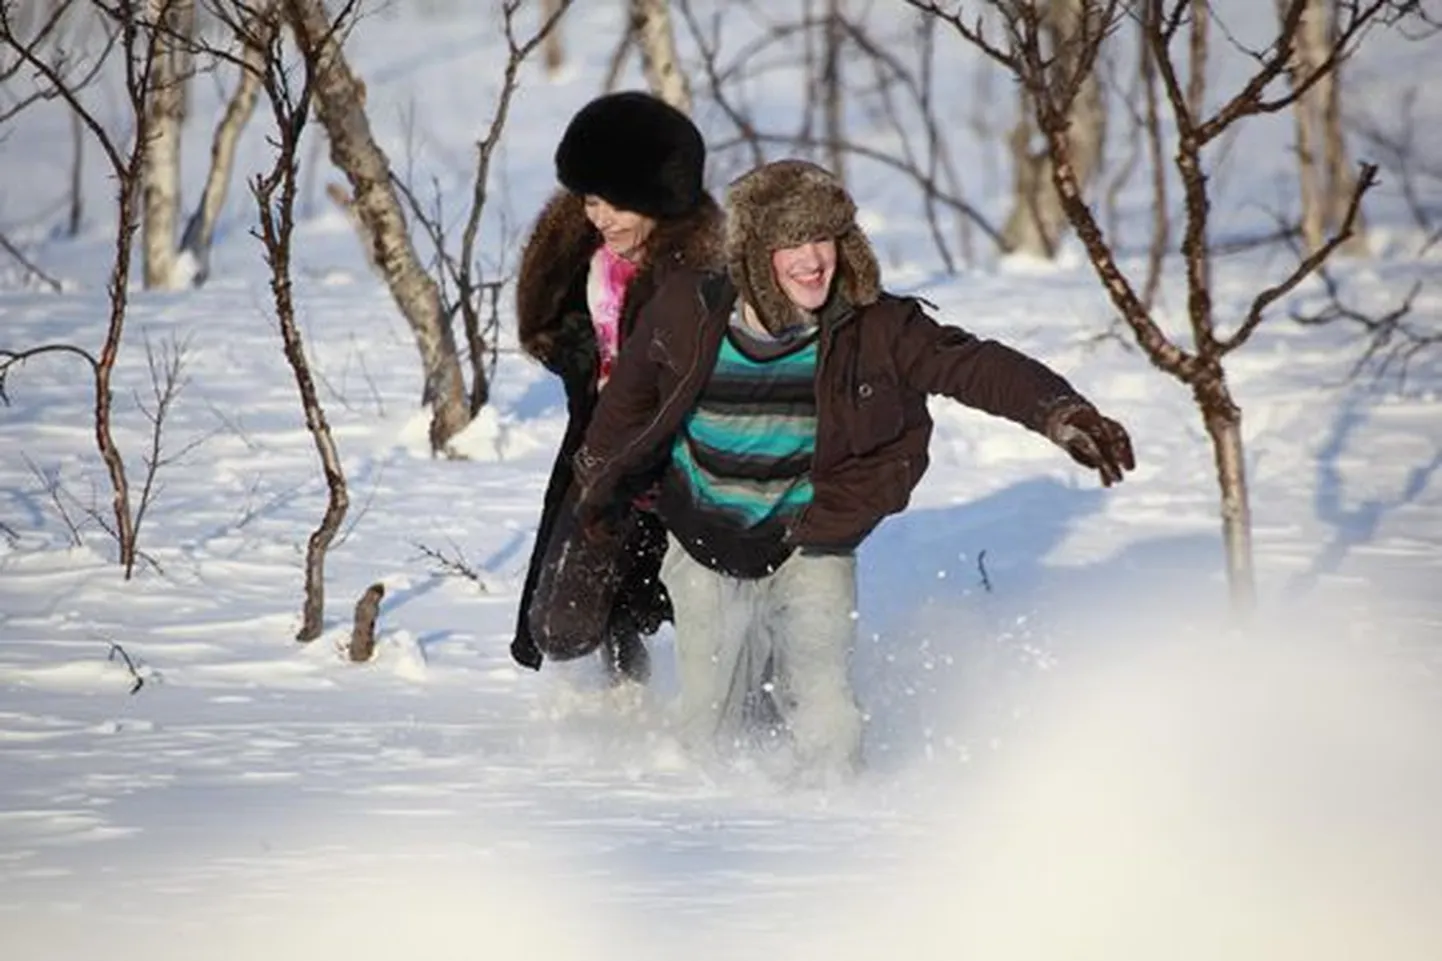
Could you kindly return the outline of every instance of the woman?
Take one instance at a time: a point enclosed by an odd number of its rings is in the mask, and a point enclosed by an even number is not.
[[[554,155],[557,177],[563,187],[545,206],[523,251],[516,295],[519,339],[524,350],[561,378],[567,398],[568,423],[545,494],[543,511],[523,590],[511,652],[517,663],[538,670],[544,654],[532,629],[532,604],[554,534],[558,518],[567,516],[573,457],[583,438],[600,391],[643,306],[668,274],[718,262],[723,238],[720,208],[703,187],[705,149],[700,133],[684,114],[646,93],[626,92],[599,97],[579,111],[569,124]],[[625,530],[615,592],[600,651],[611,678],[646,681],[650,658],[642,639],[672,617],[670,603],[657,575],[666,544],[664,531],[652,513],[628,498],[619,508],[618,529]]]

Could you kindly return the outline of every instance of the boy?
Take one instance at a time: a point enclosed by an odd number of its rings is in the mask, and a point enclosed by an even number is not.
[[[692,739],[730,741],[760,712],[771,711],[784,725],[802,768],[821,779],[847,775],[859,762],[862,722],[847,675],[855,640],[856,548],[884,517],[903,510],[927,466],[931,428],[926,395],[941,394],[1047,435],[1109,486],[1135,465],[1129,436],[1046,366],[1007,347],[932,321],[916,301],[883,293],[876,258],[855,220],[856,205],[832,174],[806,161],[784,160],[760,166],[732,184],[727,197],[726,271],[662,287],[639,317],[632,348],[619,362],[575,460],[582,522],[600,532],[606,525],[606,506],[627,498],[634,480],[662,472],[658,511],[671,536],[661,575],[675,610],[682,721]]]

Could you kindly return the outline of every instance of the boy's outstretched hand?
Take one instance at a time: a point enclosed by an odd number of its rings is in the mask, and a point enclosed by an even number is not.
[[[1122,481],[1124,472],[1136,468],[1131,441],[1124,427],[1119,423],[1103,416],[1089,404],[1077,404],[1057,411],[1049,421],[1046,432],[1049,438],[1064,449],[1076,461],[1083,466],[1098,471],[1104,487]]]

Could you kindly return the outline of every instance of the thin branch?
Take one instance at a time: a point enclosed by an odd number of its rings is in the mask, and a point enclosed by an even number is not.
[[[81,547],[84,542],[77,524],[66,507],[61,496],[61,487],[58,470],[53,474],[43,470],[26,454],[21,455],[34,476],[40,481],[42,488],[47,494],[69,533],[71,547]]]
[[[1326,289],[1328,306],[1316,314],[1304,314],[1294,308],[1290,314],[1294,321],[1305,326],[1323,326],[1341,321],[1359,325],[1369,338],[1368,346],[1349,371],[1349,379],[1357,377],[1366,367],[1375,363],[1377,378],[1384,377],[1395,364],[1399,369],[1399,379],[1404,385],[1411,361],[1424,350],[1442,348],[1442,332],[1421,333],[1405,323],[1405,318],[1410,314],[1416,297],[1422,288],[1421,281],[1415,282],[1401,303],[1377,318],[1343,304],[1337,281],[1324,266],[1316,272]]]
[[[1301,261],[1290,275],[1279,283],[1261,292],[1254,300],[1247,317],[1242,324],[1230,337],[1219,338],[1218,347],[1221,353],[1227,353],[1241,346],[1262,322],[1266,308],[1293,289],[1307,276],[1315,270],[1343,243],[1352,235],[1362,198],[1377,182],[1377,166],[1363,163],[1360,168],[1359,176],[1342,223],[1336,233],[1321,246]]]
[[[978,15],[970,25],[963,21],[960,7],[954,12],[948,12],[933,0],[904,0],[908,5],[919,11],[936,17],[952,26],[957,33],[1002,67],[1012,72],[1017,73],[1017,62],[1013,53],[996,46],[986,38],[983,19]]]
[[[689,0],[678,0],[678,7],[696,46],[701,53],[701,64],[707,80],[711,98],[741,134],[742,141],[748,146],[752,165],[759,165],[766,159],[751,119],[748,114],[732,103],[724,88],[724,77],[716,64],[719,53],[719,36],[715,37],[713,42],[708,42]],[[714,32],[719,35],[719,22]],[[720,11],[715,15],[719,21]]]
[[[23,252],[10,241],[4,234],[0,232],[0,246],[8,253],[32,276],[43,283],[56,293],[63,293],[63,287],[60,282],[47,274],[26,257]],[[4,119],[0,119],[1,124]]]
[[[1001,233],[978,208],[961,199],[942,192],[933,181],[928,182],[924,173],[905,161],[877,148],[842,139],[839,144],[846,152],[868,159],[911,176],[937,201],[969,219],[991,240],[1000,247],[1003,239]],[[817,148],[825,146],[828,142],[824,137],[802,137],[753,131],[753,138],[757,143],[780,144]],[[719,141],[710,148],[717,153],[738,145],[737,139]]]
[[[7,378],[12,369],[37,356],[49,353],[66,353],[81,357],[90,365],[93,375],[98,371],[100,362],[88,351],[78,346],[66,343],[52,343],[20,351],[13,351],[0,348],[0,402],[9,407],[10,401],[6,391]]]

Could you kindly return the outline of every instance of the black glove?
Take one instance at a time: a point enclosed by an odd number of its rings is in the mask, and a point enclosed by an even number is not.
[[[1103,416],[1090,404],[1078,403],[1057,409],[1047,421],[1046,436],[1063,449],[1080,465],[1098,471],[1104,487],[1122,481],[1124,472],[1135,469],[1135,461],[1131,441],[1122,424]]]
[[[528,633],[516,635],[510,646],[510,653],[516,663],[532,670],[539,670],[543,661],[543,656]]]

